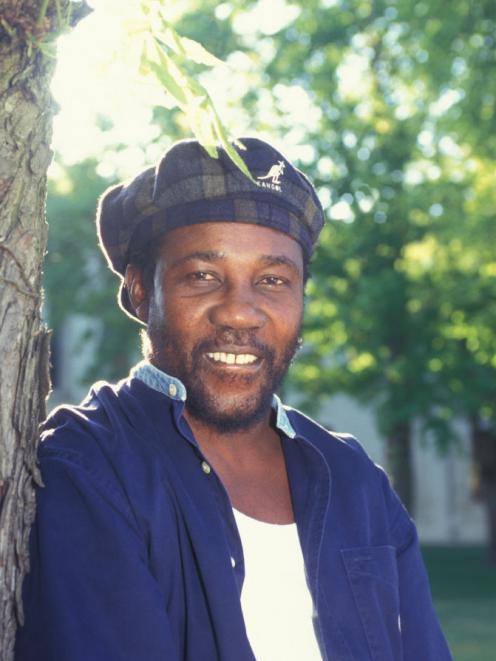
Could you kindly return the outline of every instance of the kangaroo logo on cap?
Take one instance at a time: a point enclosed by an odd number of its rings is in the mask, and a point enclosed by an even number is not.
[[[281,184],[280,177],[283,175],[286,164],[282,161],[278,161],[278,163],[273,165],[270,169],[266,175],[257,177],[259,186],[269,188],[281,192]],[[271,183],[265,183],[265,180],[271,180]]]

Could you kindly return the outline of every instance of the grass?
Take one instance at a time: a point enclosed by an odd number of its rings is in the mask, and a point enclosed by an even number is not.
[[[455,661],[496,661],[496,567],[491,567],[487,562],[486,550],[478,547],[463,547],[429,546],[422,549],[430,578],[433,597],[437,612],[454,657]]]

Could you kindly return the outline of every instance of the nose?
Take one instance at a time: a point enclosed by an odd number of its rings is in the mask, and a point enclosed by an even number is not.
[[[267,317],[264,311],[260,308],[257,294],[253,289],[251,284],[231,284],[223,291],[221,299],[216,302],[211,308],[209,317],[212,324],[219,327],[248,330],[251,329],[258,329],[264,326]]]

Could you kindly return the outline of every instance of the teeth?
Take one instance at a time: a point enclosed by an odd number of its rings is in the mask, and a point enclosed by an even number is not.
[[[257,357],[253,355],[249,354],[238,354],[240,355],[236,355],[235,360],[236,364],[241,365],[246,364],[250,364],[256,361]]]
[[[254,363],[257,359],[256,355],[248,354],[239,354],[220,352],[213,352],[211,353],[207,353],[207,356],[217,362],[221,362],[230,365],[242,365]]]

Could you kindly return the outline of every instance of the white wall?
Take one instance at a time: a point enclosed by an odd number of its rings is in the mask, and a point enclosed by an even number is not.
[[[413,456],[414,488],[415,507],[414,514],[421,540],[430,543],[484,543],[487,534],[484,508],[480,503],[474,500],[471,494],[471,478],[470,449],[467,429],[460,423],[458,430],[462,439],[458,446],[453,445],[445,456],[440,455],[436,448],[421,439],[418,429],[414,430]],[[318,417],[320,423],[337,431],[350,433],[357,437],[374,461],[385,467],[384,443],[376,427],[372,410],[348,397],[340,395],[330,399]]]

